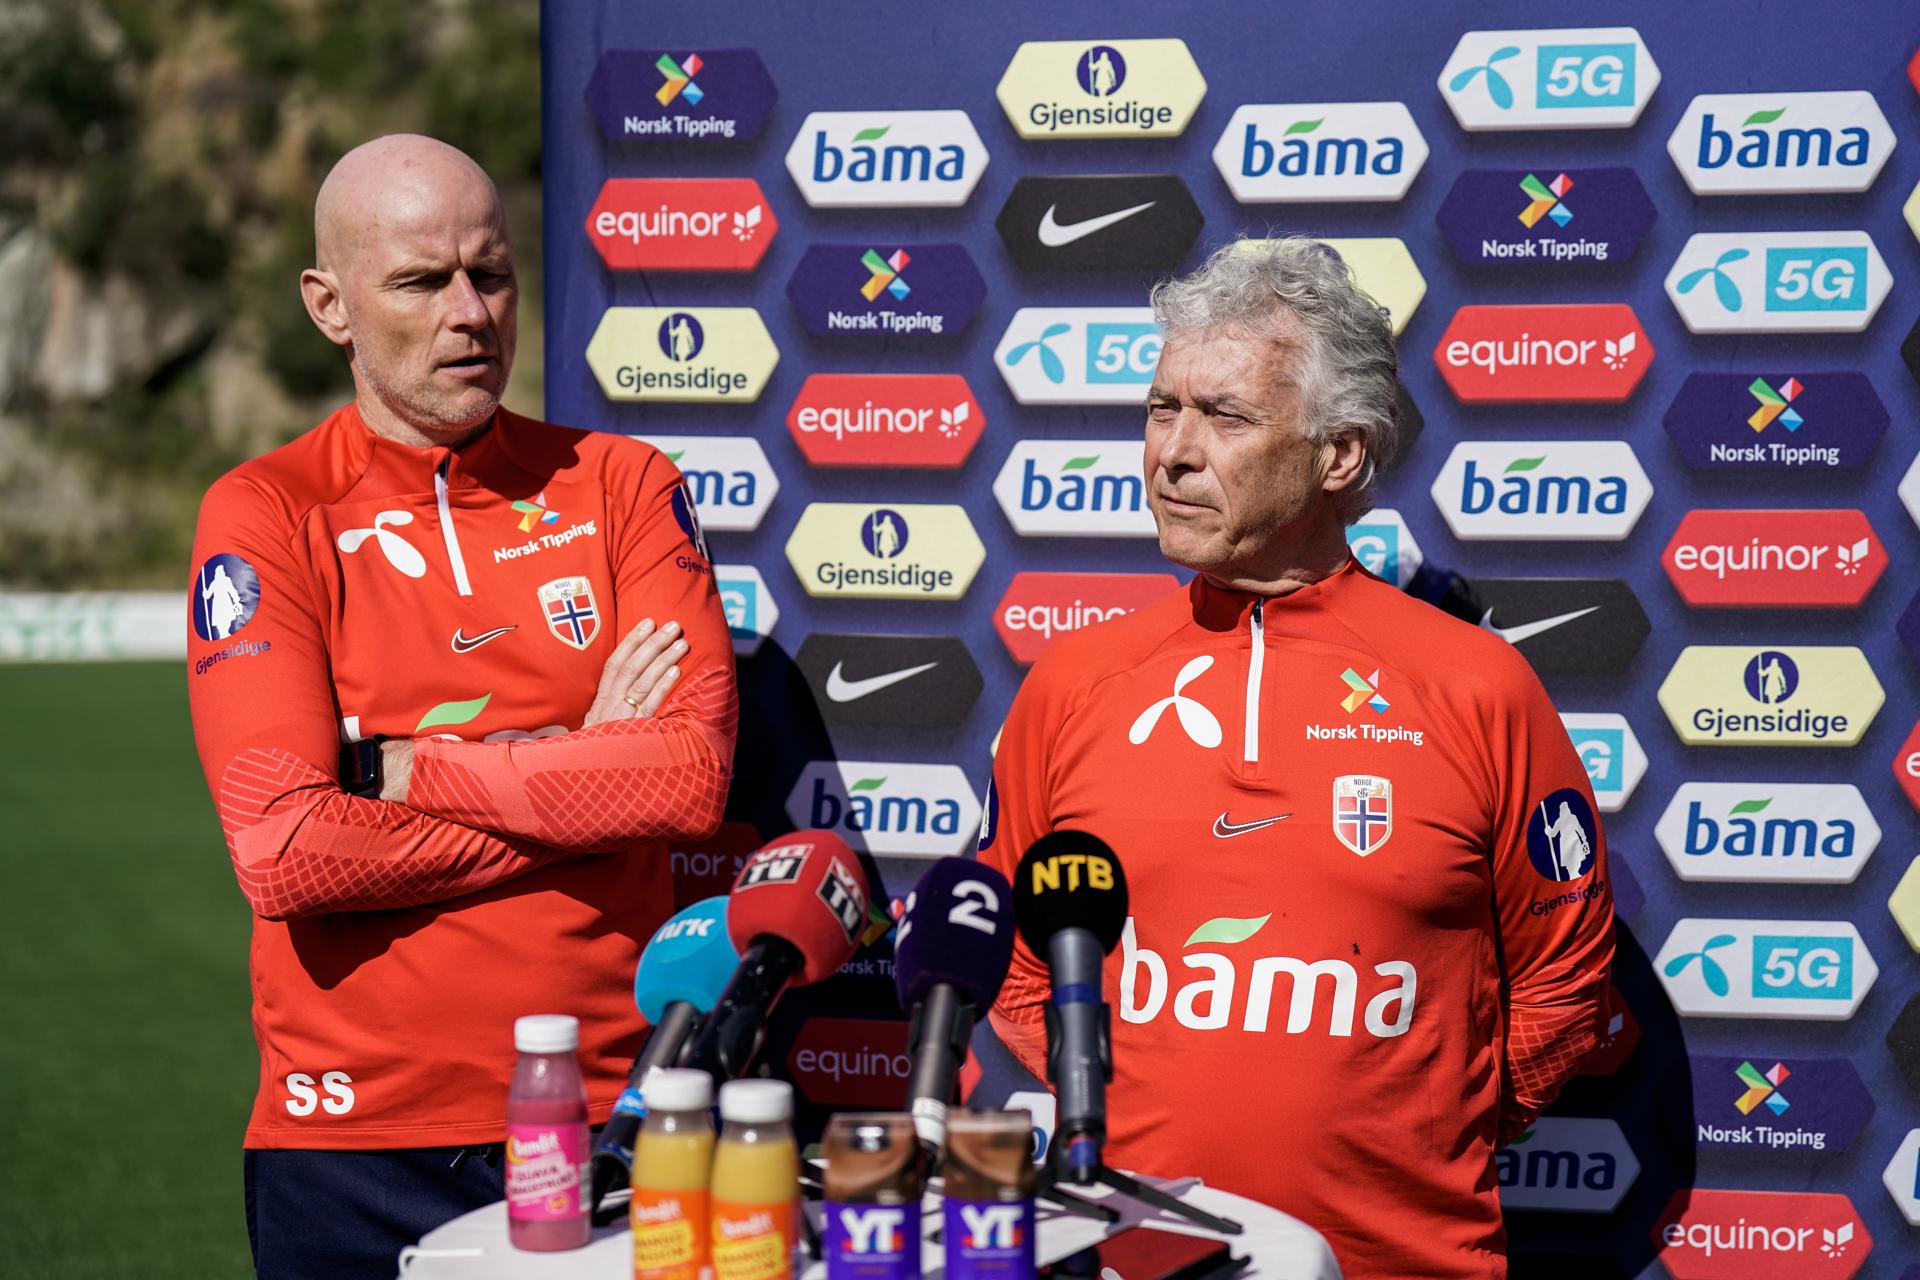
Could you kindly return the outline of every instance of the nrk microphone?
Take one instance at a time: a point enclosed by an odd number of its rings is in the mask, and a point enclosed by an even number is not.
[[[1020,935],[1034,954],[1046,956],[1051,972],[1052,998],[1045,1010],[1048,1051],[1047,1072],[1059,1099],[1053,1159],[1058,1176],[1083,1185],[1097,1180],[1106,1133],[1104,1088],[1112,1073],[1109,1011],[1102,994],[1102,962],[1120,940],[1128,914],[1127,887],[1116,855],[1104,841],[1082,831],[1057,831],[1036,840],[1016,869],[1012,906]]]
[[[829,831],[807,830],[790,834],[751,855],[738,875],[728,901],[728,933],[742,955],[738,967],[681,1058],[679,1065],[705,1070],[722,1081],[742,1076],[759,1048],[768,1013],[787,985],[808,985],[828,978],[853,956],[867,921],[868,901],[862,865],[841,838]]]
[[[645,1111],[643,1084],[650,1069],[673,1066],[696,1027],[699,1015],[713,1008],[740,958],[726,928],[728,899],[717,895],[685,909],[668,919],[648,941],[636,968],[634,991],[637,1008],[653,1027],[629,1074],[627,1085],[597,1143],[592,1157],[592,1205],[597,1212],[608,1193],[626,1185],[634,1141]]]
[[[950,857],[934,862],[909,895],[895,937],[895,977],[902,1007],[911,1010],[907,1102],[920,1142],[936,1162],[945,1142],[946,1118],[975,1021],[993,1003],[1008,972],[1014,939],[1011,885],[995,868],[963,858]]]

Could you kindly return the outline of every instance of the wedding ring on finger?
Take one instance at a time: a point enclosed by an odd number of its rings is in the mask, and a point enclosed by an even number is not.
[[[641,706],[640,701],[630,695],[623,695],[623,701],[632,708],[636,710]]]

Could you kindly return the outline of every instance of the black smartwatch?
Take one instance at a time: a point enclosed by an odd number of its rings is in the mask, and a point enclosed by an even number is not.
[[[383,779],[381,745],[386,739],[376,736],[344,744],[340,753],[340,785],[349,793],[364,798],[377,799],[381,791]]]

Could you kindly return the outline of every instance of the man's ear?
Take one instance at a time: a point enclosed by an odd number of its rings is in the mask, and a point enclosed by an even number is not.
[[[1368,464],[1368,450],[1363,435],[1356,431],[1343,431],[1328,442],[1329,458],[1322,488],[1329,493],[1339,493],[1362,483],[1371,470]]]
[[[314,324],[332,342],[344,348],[352,343],[352,331],[339,285],[334,273],[317,268],[309,268],[301,273],[300,288],[306,309]]]

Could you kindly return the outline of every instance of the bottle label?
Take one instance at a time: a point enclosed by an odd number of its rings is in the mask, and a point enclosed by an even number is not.
[[[947,1280],[1033,1280],[1036,1273],[1034,1211],[1032,1198],[1009,1202],[947,1199],[943,1203]]]
[[[705,1189],[667,1191],[636,1187],[631,1194],[630,1211],[636,1280],[699,1280],[708,1263],[709,1193]]]
[[[507,1124],[505,1189],[510,1219],[520,1221],[546,1221],[580,1216],[587,1211],[582,1199],[583,1168],[589,1156],[587,1124]]]
[[[717,1200],[712,1203],[711,1248],[715,1280],[782,1280],[789,1275],[796,1228],[797,1201],[789,1199],[771,1203],[747,1203]]]
[[[632,1116],[637,1119],[644,1119],[647,1113],[644,1096],[640,1089],[628,1085],[617,1098],[612,1114]]]
[[[829,1201],[825,1201],[825,1249],[828,1280],[916,1280],[921,1274],[921,1211],[919,1203],[891,1205]]]

